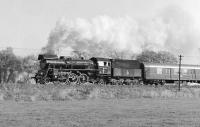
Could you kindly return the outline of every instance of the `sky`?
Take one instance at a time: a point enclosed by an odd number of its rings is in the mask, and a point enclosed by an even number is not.
[[[200,0],[0,0],[0,18],[1,16],[0,25],[0,48],[11,46],[11,47],[15,48],[18,54],[26,54],[31,52],[38,51],[48,43],[48,39],[50,32],[54,29],[57,22],[64,17],[67,19],[76,19],[78,18],[91,19],[98,16],[105,15],[113,17],[122,17],[127,16],[139,19],[143,19],[150,18],[157,14],[159,11],[168,6],[176,6],[181,8],[188,12],[194,20],[194,24],[196,25],[196,28],[200,29]]]

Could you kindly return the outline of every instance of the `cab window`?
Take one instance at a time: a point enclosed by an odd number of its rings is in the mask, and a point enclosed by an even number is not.
[[[111,66],[111,64],[112,63],[108,62],[108,66]]]
[[[98,65],[100,66],[104,66],[104,65],[103,61],[98,61]]]
[[[107,64],[107,62],[104,62],[104,66],[108,65]]]

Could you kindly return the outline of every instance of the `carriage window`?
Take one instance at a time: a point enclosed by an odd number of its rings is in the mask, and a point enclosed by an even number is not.
[[[111,66],[111,64],[112,63],[108,62],[108,66]]]
[[[187,74],[188,70],[186,69],[181,69],[181,71],[183,74]]]
[[[192,69],[188,69],[187,72],[187,74],[193,74],[192,70],[193,71]]]
[[[163,70],[163,74],[170,74],[170,68],[164,68]]]
[[[195,69],[194,72],[195,73],[198,75],[200,74],[200,69]]]
[[[157,74],[162,74],[162,68],[157,68]]]
[[[179,69],[178,68],[174,68],[174,74],[178,74],[179,73]]]

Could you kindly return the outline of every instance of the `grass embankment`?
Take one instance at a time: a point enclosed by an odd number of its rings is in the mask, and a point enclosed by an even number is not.
[[[160,86],[156,87],[150,86],[140,86],[136,85],[130,86],[120,86],[114,85],[116,86],[108,85],[87,84],[77,85],[53,84],[41,85],[39,84],[1,84],[0,91],[0,100],[3,101],[7,100],[22,101],[51,101],[55,100],[56,101],[61,100],[59,101],[70,100],[74,100],[95,99],[124,99],[145,98],[200,98],[200,89],[198,88],[184,88],[186,87],[181,88],[181,92],[177,91],[177,87],[166,87]]]

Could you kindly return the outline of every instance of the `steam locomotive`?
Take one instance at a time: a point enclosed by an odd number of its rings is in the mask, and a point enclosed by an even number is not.
[[[67,84],[70,83],[74,83],[79,84],[89,82],[103,84],[109,83],[114,84],[125,84],[129,85],[139,83],[137,84],[145,83],[152,84],[156,84],[173,83],[179,80],[179,66],[176,64],[161,64],[145,63],[141,63],[136,60],[131,60],[113,59],[94,57],[88,60],[80,59],[73,59],[69,57],[63,57],[65,56],[58,57],[57,55],[41,54],[37,57],[40,63],[40,68],[36,74],[34,78],[37,83],[44,84],[50,82],[63,82]],[[190,82],[200,82],[200,65],[181,65],[181,81]]]

